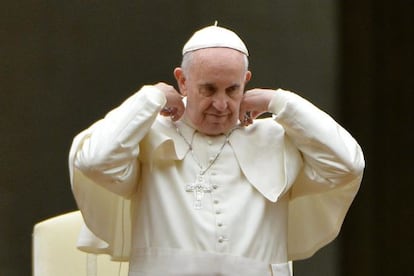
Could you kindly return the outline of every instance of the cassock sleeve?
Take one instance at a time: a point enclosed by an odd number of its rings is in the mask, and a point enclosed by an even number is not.
[[[270,103],[269,108],[274,114],[274,119],[284,127],[287,137],[300,152],[303,160],[303,168],[291,188],[291,198],[289,206],[289,231],[288,246],[289,256],[291,260],[307,258],[313,254],[320,248],[334,239],[338,234],[346,214],[360,186],[365,163],[361,148],[351,135],[328,115],[303,98],[293,93],[279,89]]]
[[[152,86],[144,86],[141,90],[134,94],[119,106],[107,114],[104,118],[76,136],[73,141],[69,156],[69,168],[73,193],[86,225],[81,233],[78,246],[82,250],[94,253],[108,253],[115,259],[127,259],[130,247],[130,202],[127,198],[135,191],[139,174],[138,156],[140,151],[139,143],[150,129],[160,110],[165,104],[166,100],[164,95],[159,90]]]

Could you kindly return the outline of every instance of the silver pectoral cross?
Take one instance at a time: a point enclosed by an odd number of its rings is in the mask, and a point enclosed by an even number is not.
[[[210,185],[206,182],[204,174],[198,174],[195,183],[189,184],[186,185],[186,191],[189,192],[193,192],[194,198],[194,209],[198,210],[203,208],[202,207],[202,201],[205,193],[211,193],[212,189]]]

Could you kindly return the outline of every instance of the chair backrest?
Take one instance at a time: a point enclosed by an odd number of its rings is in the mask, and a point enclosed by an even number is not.
[[[55,217],[37,223],[34,227],[32,243],[33,248],[32,255],[33,276],[94,276],[123,276],[128,274],[128,263],[112,261],[108,255],[101,255],[89,254],[81,251],[76,248],[76,244],[83,220],[79,211],[75,211]]]

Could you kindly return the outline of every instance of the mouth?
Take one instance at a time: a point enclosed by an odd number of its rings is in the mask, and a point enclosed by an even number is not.
[[[206,117],[206,122],[211,124],[218,125],[222,125],[227,124],[227,123],[229,120],[229,114],[206,114],[205,119]]]
[[[222,114],[207,114],[205,118],[211,122],[216,123],[223,123],[228,119],[228,115]]]
[[[219,113],[221,114],[213,113],[206,113],[206,116],[210,116],[219,118],[224,117],[228,117],[229,115],[230,114],[224,113]]]

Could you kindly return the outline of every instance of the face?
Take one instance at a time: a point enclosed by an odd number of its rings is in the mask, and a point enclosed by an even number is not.
[[[198,50],[192,53],[191,60],[184,72],[182,68],[175,69],[174,74],[177,80],[181,93],[187,97],[187,103],[185,115],[199,132],[209,135],[217,135],[225,133],[232,129],[238,123],[240,105],[243,95],[245,84],[251,79],[251,73],[247,70],[245,60],[243,54],[233,49],[221,48],[210,48]]]

